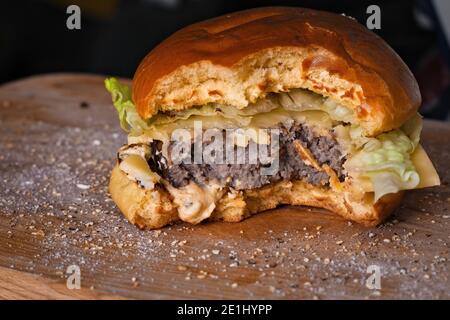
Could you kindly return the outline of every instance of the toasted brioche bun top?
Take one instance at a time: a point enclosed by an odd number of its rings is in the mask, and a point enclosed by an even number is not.
[[[341,15],[307,9],[283,7],[268,7],[237,12],[194,24],[180,30],[168,38],[151,51],[140,64],[133,79],[133,99],[142,118],[147,119],[160,112],[183,110],[213,102],[242,108],[271,92],[282,92],[294,88],[304,88],[329,97],[353,110],[357,120],[370,136],[399,127],[416,112],[421,102],[420,92],[414,76],[398,55],[379,37],[351,18]]]

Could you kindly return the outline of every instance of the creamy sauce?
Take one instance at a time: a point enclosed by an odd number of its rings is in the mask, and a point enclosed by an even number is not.
[[[178,207],[179,218],[184,221],[194,224],[199,223],[205,219],[209,218],[216,206],[216,202],[222,197],[224,190],[216,184],[212,184],[208,186],[202,187],[191,181],[189,184],[181,188],[175,188],[168,184],[166,184],[166,188],[174,198],[174,202]]]

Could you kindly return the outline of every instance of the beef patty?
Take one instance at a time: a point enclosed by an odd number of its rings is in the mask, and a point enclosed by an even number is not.
[[[315,185],[328,185],[329,177],[326,173],[306,164],[301,158],[294,146],[295,140],[309,150],[320,165],[328,164],[334,171],[342,182],[345,177],[342,166],[345,159],[338,143],[332,135],[326,136],[320,136],[315,134],[312,129],[305,125],[295,123],[288,128],[282,125],[278,126],[280,130],[279,141],[279,163],[278,170],[272,175],[261,175],[261,168],[269,166],[258,161],[254,164],[232,164],[193,164],[193,160],[190,164],[183,163],[171,164],[161,153],[162,141],[156,141],[152,142],[152,155],[149,161],[150,168],[177,188],[182,187],[193,181],[201,185],[206,184],[210,181],[216,181],[222,186],[229,186],[238,190],[259,188],[265,185],[283,180],[302,180]],[[235,151],[240,148],[245,148],[244,152],[248,155],[249,145],[242,147],[235,146]],[[176,142],[171,142],[170,150]],[[191,161],[193,158],[193,149],[192,145]]]

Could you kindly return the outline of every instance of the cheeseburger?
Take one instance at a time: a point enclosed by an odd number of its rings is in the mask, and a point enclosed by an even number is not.
[[[159,228],[180,220],[195,224],[208,220],[239,221],[253,214],[285,204],[325,208],[350,220],[369,226],[378,225],[398,206],[405,190],[439,185],[439,178],[429,158],[419,143],[422,120],[417,111],[421,101],[418,85],[412,73],[398,55],[379,37],[347,16],[299,8],[273,7],[238,12],[191,25],[175,33],[151,51],[140,64],[134,76],[131,89],[110,77],[105,83],[119,115],[121,125],[128,133],[128,144],[119,148],[117,164],[112,171],[109,188],[112,198],[129,221],[142,228]]]

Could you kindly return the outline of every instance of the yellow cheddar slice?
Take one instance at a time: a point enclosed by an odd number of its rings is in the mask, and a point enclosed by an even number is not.
[[[440,179],[435,169],[433,164],[423,148],[419,143],[411,156],[411,159],[419,175],[420,179],[419,185],[415,189],[440,185]]]

